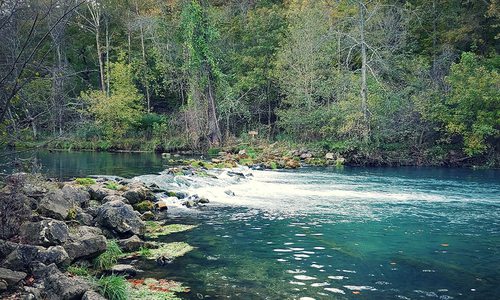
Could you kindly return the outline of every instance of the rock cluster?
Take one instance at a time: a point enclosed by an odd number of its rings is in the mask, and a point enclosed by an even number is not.
[[[124,180],[115,181],[108,178],[89,179],[90,184],[81,184],[78,180],[64,183],[52,183],[33,175],[18,173],[11,176],[5,180],[6,184],[0,191],[0,204],[7,207],[15,201],[27,210],[27,214],[13,215],[9,226],[13,228],[12,232],[0,231],[0,299],[7,293],[16,293],[20,298],[31,299],[103,299],[87,281],[70,275],[64,271],[71,263],[81,263],[93,259],[106,250],[108,239],[116,239],[124,251],[136,251],[145,245],[143,239],[146,229],[145,218],[155,218],[157,211],[154,206],[157,200],[153,189],[141,183]],[[122,274],[131,274],[137,271],[125,265],[118,265],[110,272]],[[207,199],[197,198],[196,203],[204,203]],[[187,195],[179,194],[189,201],[193,201]],[[10,226],[17,222],[19,226]]]

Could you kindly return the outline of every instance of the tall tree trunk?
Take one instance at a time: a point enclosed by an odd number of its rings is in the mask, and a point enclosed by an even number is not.
[[[149,83],[146,75],[147,67],[146,53],[145,49],[144,34],[143,28],[141,23],[140,28],[141,48],[142,48],[143,68],[144,68],[143,73],[143,83],[145,87],[147,104],[147,112],[150,113],[151,111],[150,98]]]
[[[96,28],[95,36],[96,40],[96,44],[97,54],[99,65],[100,79],[101,91],[105,92],[106,90],[105,78],[104,65],[101,48],[100,37],[100,33],[98,28]]]
[[[110,45],[109,28],[109,24],[107,19],[106,18],[105,25],[105,29],[106,49],[106,93],[109,98],[110,95]]]
[[[215,96],[213,84],[212,79],[210,74],[208,77],[208,112],[207,117],[209,133],[209,140],[212,145],[217,145],[222,142],[221,137],[221,133],[217,116],[216,106],[215,101]]]
[[[368,135],[369,127],[367,100],[367,54],[365,36],[365,13],[366,7],[360,0],[359,4],[360,14],[360,32],[361,54],[362,61],[361,74],[361,88],[360,92],[361,96],[361,107],[363,116],[363,120],[366,132],[365,133],[365,137]]]

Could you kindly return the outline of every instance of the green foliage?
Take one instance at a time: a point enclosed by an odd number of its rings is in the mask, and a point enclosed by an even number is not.
[[[112,300],[125,300],[129,299],[128,284],[124,276],[120,276],[112,275],[110,276],[103,276],[97,280],[97,284],[102,295],[104,295],[107,299]]]
[[[192,246],[184,242],[173,242],[169,243],[159,243],[157,248],[151,249],[150,256],[147,258],[156,260],[161,259],[172,260],[176,258],[184,255],[194,249]]]
[[[74,220],[76,218],[77,212],[76,208],[72,208],[68,210],[68,213],[66,217],[67,220]]]
[[[132,77],[132,70],[130,65],[125,63],[123,55],[120,55],[118,61],[110,64],[110,75],[111,86],[109,95],[102,91],[93,90],[82,93],[81,97],[88,105],[88,111],[95,119],[96,124],[103,130],[105,136],[109,138],[120,138],[134,126],[138,124],[142,115],[142,109],[140,104],[142,97],[133,82]]]
[[[462,54],[460,63],[454,64],[451,68],[451,72],[446,81],[450,84],[451,90],[446,100],[440,119],[445,123],[445,127],[448,132],[462,137],[464,142],[464,151],[470,156],[477,155],[483,153],[495,145],[500,135],[500,76],[497,70],[488,70],[481,62],[475,54],[467,52]]]
[[[117,242],[113,240],[109,240],[107,243],[107,247],[106,251],[101,254],[96,258],[95,257],[94,264],[95,268],[99,270],[107,270],[109,269],[116,264],[118,260],[122,254],[123,253]]]
[[[138,250],[138,254],[142,257],[150,257],[152,254],[151,250],[149,248],[145,247],[140,247],[139,252]]]
[[[75,265],[70,265],[66,271],[73,275],[82,277],[86,277],[90,275],[90,271],[87,267],[83,266]]]
[[[186,231],[191,230],[197,227],[196,225],[177,224],[163,225],[155,221],[153,226],[147,226],[147,231],[146,236],[150,238],[157,238],[161,236],[169,235],[173,233],[183,232]],[[152,222],[151,222],[147,224],[149,224],[154,223]]]
[[[143,201],[135,205],[135,209],[142,213],[148,211],[152,211],[154,207],[154,203],[148,200],[144,201]]]
[[[122,188],[123,187],[119,184],[113,181],[108,181],[110,182],[106,182],[105,187],[112,190],[118,190]]]
[[[95,179],[89,178],[76,178],[75,181],[77,184],[86,186],[95,184],[96,183]]]

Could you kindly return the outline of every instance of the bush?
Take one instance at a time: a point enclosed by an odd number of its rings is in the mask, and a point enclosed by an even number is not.
[[[101,270],[105,270],[109,269],[116,264],[118,259],[122,254],[123,253],[116,241],[112,240],[108,242],[106,251],[98,256],[94,261],[95,268]]]
[[[101,293],[109,300],[124,300],[128,299],[128,285],[126,279],[122,276],[110,275],[112,276],[105,276],[98,279],[97,284]]]

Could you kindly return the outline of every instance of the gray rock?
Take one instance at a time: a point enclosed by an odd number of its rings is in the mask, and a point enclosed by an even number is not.
[[[6,281],[2,280],[0,280],[0,292],[4,291],[8,289],[8,285]]]
[[[329,160],[333,160],[334,158],[334,154],[332,153],[326,153],[325,155],[325,159]]]
[[[77,187],[67,184],[60,190],[62,191],[65,198],[77,204],[81,207],[85,207],[87,206],[90,199],[90,195],[89,192]]]
[[[27,270],[32,262],[37,259],[38,253],[41,248],[36,246],[29,245],[17,244],[14,250],[1,262],[1,266],[12,270],[19,271],[23,271]]]
[[[102,235],[102,231],[94,227],[84,226],[73,228],[70,229],[70,237],[68,241],[63,246],[69,257],[69,260],[72,261],[79,258],[91,258],[96,256],[100,254],[106,250],[106,238]]]
[[[63,220],[67,217],[70,210],[75,207],[75,203],[69,199],[65,198],[63,192],[60,190],[56,190],[48,193],[40,202],[38,210],[41,215],[59,220]]]
[[[75,218],[81,225],[89,226],[93,226],[94,224],[94,218],[91,214],[84,212],[78,212]]]
[[[229,190],[225,190],[224,193],[230,196],[235,196],[235,193],[233,191]]]
[[[105,300],[107,299],[98,293],[94,291],[88,291],[83,295],[82,300]]]
[[[148,211],[144,212],[141,216],[141,219],[145,221],[152,220],[155,218],[155,214],[154,213],[150,211]]]
[[[70,263],[70,261],[69,256],[65,250],[62,246],[52,246],[46,249],[40,249],[36,258],[36,260],[37,260],[47,265],[50,264],[62,265],[66,265]]]
[[[135,268],[131,265],[125,264],[119,264],[115,265],[109,270],[106,272],[109,273],[118,275],[122,275],[135,276],[140,271]]]
[[[122,250],[126,252],[133,252],[139,250],[146,243],[137,236],[138,235],[134,235],[130,237],[130,238],[118,240],[118,243]]]
[[[206,204],[210,202],[209,199],[203,197],[199,199],[199,203],[204,204]]]
[[[313,154],[309,152],[304,152],[306,153],[302,153],[300,156],[301,159],[305,159],[312,158],[313,156]]]
[[[24,223],[21,229],[20,237],[24,242],[28,244],[46,246],[59,245],[65,242],[69,238],[69,233],[67,225],[62,221],[50,219],[34,222],[30,222]]]
[[[6,282],[8,286],[12,286],[15,285],[25,278],[27,275],[26,273],[22,272],[15,271],[8,269],[0,267],[0,280],[2,280]]]
[[[100,225],[116,232],[121,235],[144,235],[146,228],[146,224],[142,221],[138,212],[134,211],[133,207],[120,201],[112,201],[104,204],[99,208],[96,220]]]
[[[190,208],[196,206],[196,202],[193,200],[188,200],[184,202],[183,201],[183,205],[184,205],[188,208]]]
[[[77,277],[70,277],[64,274],[57,269],[53,264],[47,267],[46,275],[44,278],[44,283],[46,298],[50,300],[54,299],[69,300],[80,300],[87,291],[91,290],[90,286],[84,279]]]
[[[155,200],[156,198],[154,194],[147,188],[141,184],[137,183],[132,183],[128,185],[128,189],[127,191],[123,193],[123,197],[127,199],[130,204],[135,204],[142,201],[147,200]]]
[[[102,201],[106,196],[115,194],[115,191],[103,187],[98,184],[94,184],[89,187],[88,191],[92,200]]]
[[[121,201],[125,203],[129,204],[129,200],[119,195],[109,195],[105,197],[104,197],[102,201],[102,203],[105,203],[113,201]]]
[[[188,194],[185,192],[175,192],[175,196],[180,199],[183,199],[188,197]]]

